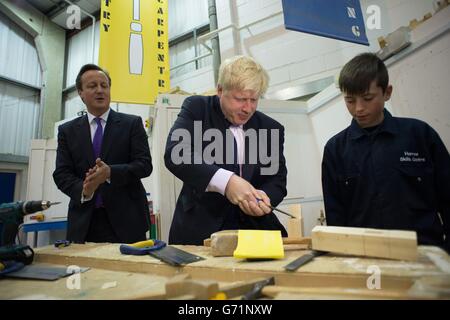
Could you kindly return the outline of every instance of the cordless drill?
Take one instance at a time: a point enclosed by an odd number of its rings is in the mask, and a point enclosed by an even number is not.
[[[53,205],[60,203],[58,202],[52,203],[49,201],[21,201],[17,202],[6,203],[0,204],[0,223],[3,223],[3,238],[1,242],[3,245],[13,243],[16,235],[18,227],[23,221],[23,217],[26,215],[45,210],[49,208]]]

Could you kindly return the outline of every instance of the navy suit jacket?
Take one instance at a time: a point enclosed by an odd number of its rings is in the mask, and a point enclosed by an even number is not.
[[[99,186],[94,195],[93,200],[81,203],[82,184],[87,171],[94,166],[95,162],[89,125],[87,115],[82,116],[63,124],[59,126],[56,165],[53,177],[58,188],[70,198],[68,213],[68,222],[67,239],[76,242],[84,242],[88,231],[91,218],[94,208],[94,197],[99,191],[102,196],[103,203],[113,228],[120,241],[124,243],[130,243],[145,240],[145,233],[148,229],[148,219],[149,209],[145,190],[140,179],[149,176],[152,171],[152,165],[147,136],[140,117],[116,112],[111,109],[105,127],[100,157],[111,169],[110,183],[106,182]]]
[[[204,239],[209,238],[211,234],[222,229],[225,219],[233,210],[238,213],[239,229],[254,229],[281,230],[284,237],[288,234],[277,218],[273,213],[260,217],[251,217],[242,212],[239,207],[234,205],[224,196],[216,192],[205,192],[210,180],[219,168],[235,172],[236,165],[223,163],[208,164],[203,161],[199,164],[175,164],[172,158],[172,150],[186,141],[171,141],[175,129],[186,129],[194,140],[194,121],[201,121],[203,134],[207,129],[214,128],[220,131],[223,137],[230,124],[225,118],[222,112],[218,96],[205,97],[201,96],[193,96],[185,99],[181,110],[169,134],[166,146],[165,157],[166,167],[177,177],[183,181],[183,186],[177,202],[169,234],[169,243],[174,244],[187,244],[202,245]],[[279,133],[278,148],[279,157],[275,160],[279,166],[277,172],[272,175],[261,175],[260,169],[270,165],[263,166],[259,158],[256,164],[246,164],[242,166],[243,178],[248,181],[257,189],[265,191],[270,199],[273,206],[277,206],[287,194],[286,185],[287,170],[283,153],[284,135],[284,127],[276,121],[260,112],[256,111],[244,126],[244,130],[255,129],[258,135],[258,129],[277,129]],[[202,151],[212,142],[207,141],[202,143]],[[271,142],[269,130],[267,147],[269,151]],[[247,142],[245,155],[249,155]],[[225,137],[223,143],[224,149],[226,145]]]

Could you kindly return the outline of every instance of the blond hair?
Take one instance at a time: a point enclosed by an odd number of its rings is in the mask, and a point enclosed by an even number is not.
[[[268,88],[269,78],[267,73],[260,64],[250,57],[244,56],[235,56],[224,61],[221,65],[219,71],[218,84],[224,91],[237,90],[250,90],[254,91],[260,96],[264,94]]]

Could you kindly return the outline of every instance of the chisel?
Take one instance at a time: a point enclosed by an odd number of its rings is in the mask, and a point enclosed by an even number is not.
[[[292,218],[297,218],[291,214],[277,208],[270,205],[268,206],[274,211],[276,211],[286,215]],[[256,198],[257,201],[260,202],[258,201],[263,201],[262,199]]]
[[[327,253],[326,251],[318,251],[314,250],[310,253],[306,254],[298,258],[285,266],[284,265],[284,269],[291,272],[297,270],[299,267],[304,265],[315,258],[316,257],[323,255]]]

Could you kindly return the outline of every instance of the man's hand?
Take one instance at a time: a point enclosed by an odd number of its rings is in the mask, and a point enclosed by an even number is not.
[[[106,182],[106,180],[110,179],[111,171],[110,167],[104,162],[99,158],[97,158],[96,161],[96,170],[92,176],[91,175],[91,179],[93,179],[99,182],[99,184]]]
[[[96,165],[87,172],[85,180],[83,182],[83,196],[90,197],[95,192],[99,185],[103,183],[108,179],[110,179],[110,167],[99,158],[96,158]]]
[[[248,182],[240,177],[236,175],[232,175],[227,184],[225,191],[225,195],[229,201],[236,205],[239,205],[240,209],[248,215],[255,216],[262,216],[271,212],[270,208],[266,204],[266,200],[270,205],[270,201],[267,196],[261,192],[257,190]],[[258,201],[257,199],[267,199],[262,201]]]
[[[263,190],[257,190],[259,197],[258,204],[261,209],[267,214],[271,212],[272,211],[271,206],[270,198],[267,195]]]

